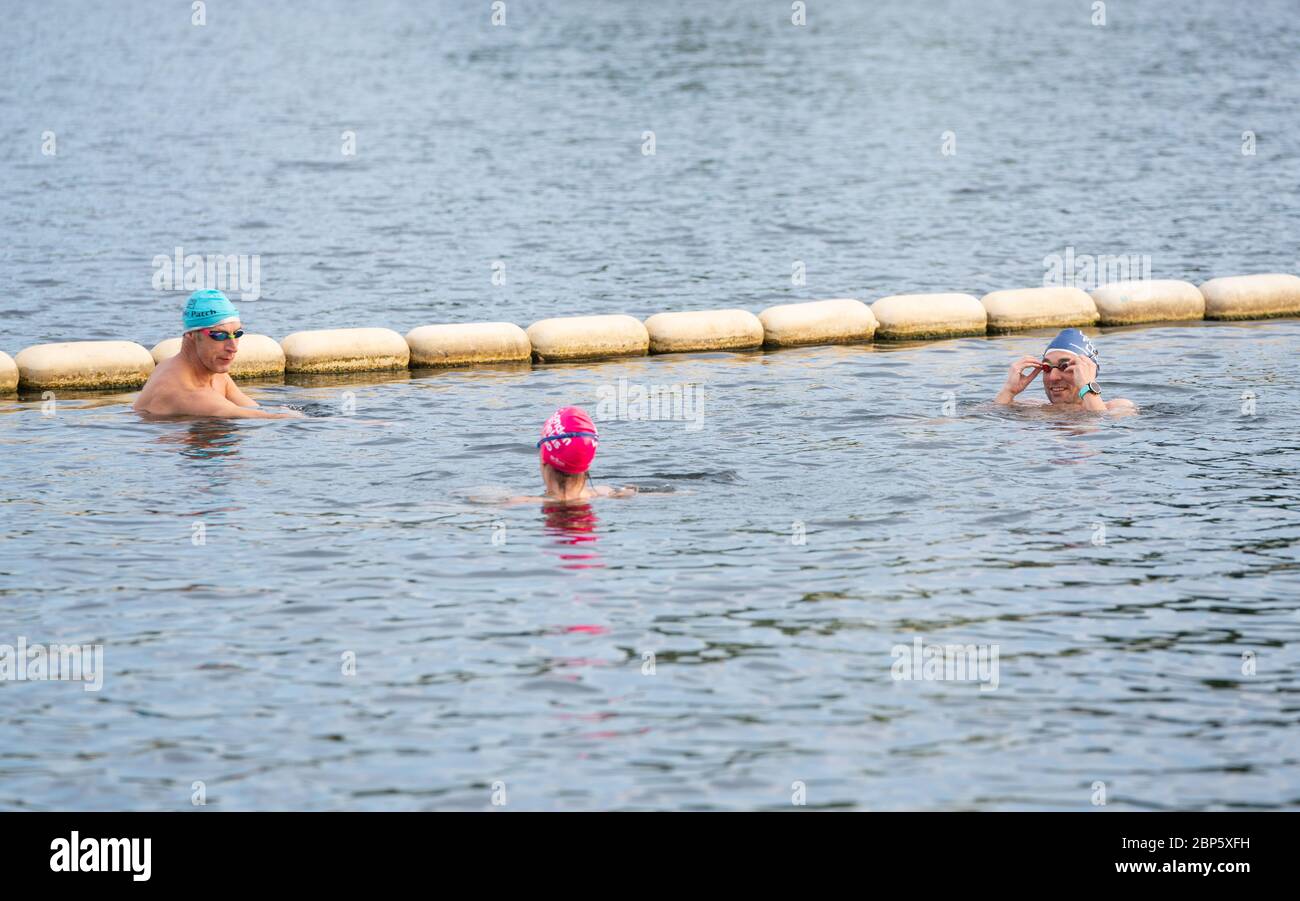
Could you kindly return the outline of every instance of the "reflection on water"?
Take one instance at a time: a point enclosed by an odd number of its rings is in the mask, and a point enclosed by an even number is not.
[[[241,437],[241,427],[235,420],[197,419],[185,423],[183,429],[163,432],[155,439],[159,445],[175,445],[183,457],[200,461],[215,461],[238,456]]]
[[[592,503],[543,502],[542,511],[546,533],[552,537],[552,543],[561,548],[578,546],[572,550],[561,550],[558,554],[566,569],[585,569],[605,566],[594,544],[599,538],[597,531],[599,520]],[[579,548],[586,552],[579,552]]]
[[[1091,782],[1106,779],[1120,808],[1282,806],[1299,797],[1288,699],[1300,691],[1296,407],[1300,376],[1288,364],[1300,321],[1214,328],[1224,366],[1200,364],[1178,412],[1121,419],[985,407],[1025,338],[942,342],[926,348],[812,348],[698,373],[711,398],[702,430],[647,420],[601,422],[603,482],[653,484],[660,493],[618,500],[511,504],[474,486],[525,483],[536,475],[535,423],[558,402],[594,403],[601,387],[632,366],[654,382],[654,359],[491,375],[442,373],[421,379],[348,387],[364,414],[266,423],[143,422],[125,408],[64,406],[47,418],[35,402],[0,420],[11,529],[0,535],[0,604],[15,635],[95,637],[105,643],[105,685],[94,701],[60,685],[0,687],[0,806],[184,808],[196,771],[208,777],[209,803],[228,808],[483,807],[477,786],[508,774],[520,807],[768,807],[789,805],[784,787],[801,778],[827,806],[1090,809]],[[891,680],[891,647],[916,640],[998,646],[1000,687]],[[1100,336],[1117,392],[1159,410],[1164,389],[1124,383],[1151,356],[1180,357],[1211,333],[1202,326]],[[1236,415],[1245,360],[1278,378],[1256,392],[1259,417]],[[953,416],[941,414],[945,386],[927,376],[939,359],[966,384]],[[214,461],[231,491],[197,497],[192,477]],[[331,403],[327,388],[276,389],[279,401]],[[3,740],[18,730],[47,751],[36,761]],[[355,652],[358,676],[340,680],[338,654]],[[1241,672],[1244,653],[1262,662],[1251,676]]]

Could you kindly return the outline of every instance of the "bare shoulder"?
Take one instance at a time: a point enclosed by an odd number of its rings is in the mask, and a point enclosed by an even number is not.
[[[173,356],[157,363],[146,381],[145,389],[158,386],[176,380],[177,358]]]
[[[133,406],[136,411],[161,416],[200,415],[210,415],[212,411],[208,409],[211,399],[220,395],[214,392],[193,387],[186,383],[177,369],[168,365],[173,360],[167,360],[156,368]]]
[[[135,402],[132,409],[136,412],[157,415],[169,415],[171,411],[171,403],[163,390],[145,388]]]
[[[598,486],[593,488],[594,496],[601,497],[611,497],[615,498],[630,497],[637,494],[637,489],[631,486],[619,488],[615,488],[608,486]]]
[[[152,373],[149,380],[151,382],[157,380],[161,382],[171,380],[179,366],[179,354],[165,359],[157,364]]]
[[[135,411],[164,416],[175,415],[183,409],[184,391],[173,383],[166,380],[159,384],[146,386],[134,405]]]
[[[1117,398],[1106,402],[1107,412],[1124,414],[1137,412],[1137,406],[1131,401],[1124,398]]]
[[[158,364],[148,378],[133,406],[137,412],[161,413],[166,397],[172,390],[174,381],[172,359],[168,359]]]

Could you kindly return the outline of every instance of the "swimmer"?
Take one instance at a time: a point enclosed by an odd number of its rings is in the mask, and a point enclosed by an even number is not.
[[[628,497],[638,493],[634,487],[616,489],[606,486],[594,486],[590,484],[589,467],[595,455],[599,438],[594,424],[585,411],[577,407],[564,407],[558,410],[544,423],[538,443],[540,470],[546,493],[544,497],[519,497],[511,499],[512,503],[531,501],[583,501],[599,497]]]
[[[184,330],[180,352],[157,365],[134,404],[134,411],[160,416],[189,416],[272,419],[299,418],[304,415],[297,411],[275,413],[266,411],[239,389],[228,374],[238,351],[238,339],[243,333],[238,311],[224,294],[217,290],[201,290],[189,295],[183,314]]]
[[[1121,397],[1104,401],[1100,386],[1096,380],[1099,369],[1096,348],[1077,327],[1064,330],[1051,342],[1040,360],[1032,356],[1021,357],[1011,365],[1007,380],[995,399],[996,404],[1011,405],[1015,399],[1040,373],[1044,373],[1043,384],[1049,403],[1062,408],[1093,412],[1133,412],[1137,407],[1130,401]]]

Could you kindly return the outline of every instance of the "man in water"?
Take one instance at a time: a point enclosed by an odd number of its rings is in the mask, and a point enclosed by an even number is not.
[[[1094,412],[1130,412],[1137,409],[1132,402],[1122,398],[1103,400],[1100,384],[1096,381],[1099,369],[1096,348],[1077,327],[1064,330],[1051,342],[1040,360],[1032,356],[1021,357],[1012,364],[1006,381],[994,402],[1011,406],[1017,396],[1042,372],[1045,392],[1050,404],[1066,409]]]
[[[598,497],[626,497],[636,494],[636,489],[631,487],[619,489],[591,485],[588,471],[595,454],[599,438],[594,423],[585,411],[577,407],[564,407],[559,409],[545,422],[538,442],[540,471],[546,492],[544,497],[521,497],[511,499],[515,503],[529,501],[583,501]]]
[[[183,313],[184,332],[179,353],[157,365],[134,404],[134,411],[161,416],[194,416],[277,419],[302,417],[296,410],[279,413],[267,412],[238,388],[228,374],[238,351],[238,339],[243,333],[238,311],[224,294],[217,290],[200,290],[190,295]]]

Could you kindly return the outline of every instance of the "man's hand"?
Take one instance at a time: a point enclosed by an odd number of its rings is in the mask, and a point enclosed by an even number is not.
[[[1071,361],[1069,369],[1073,377],[1075,396],[1077,400],[1081,390],[1096,379],[1097,365],[1088,357],[1076,355]],[[1104,412],[1107,408],[1105,403],[1097,393],[1089,392],[1079,401],[1085,409],[1097,412]]]
[[[1070,371],[1074,380],[1074,386],[1076,394],[1086,385],[1094,381],[1097,374],[1096,364],[1089,358],[1082,356],[1076,356],[1071,360]]]
[[[1040,361],[1035,356],[1025,356],[1020,358],[1011,365],[1005,384],[995,399],[995,403],[1002,404],[1011,404],[1015,396],[1022,392],[1042,371]],[[1030,372],[1026,375],[1021,373],[1027,368],[1031,368]]]

